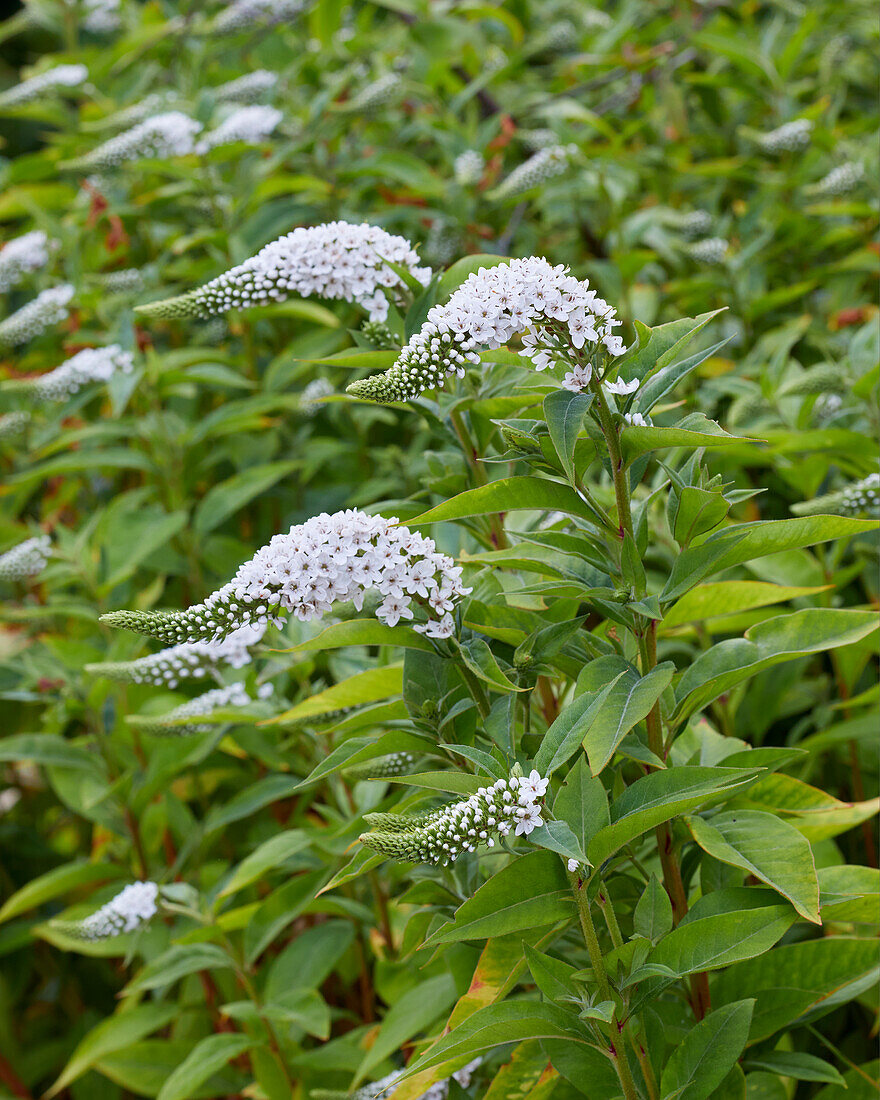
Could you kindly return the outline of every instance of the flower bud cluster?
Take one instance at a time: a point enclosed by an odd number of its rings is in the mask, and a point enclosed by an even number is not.
[[[218,641],[206,642],[185,642],[131,661],[86,664],[86,671],[115,681],[162,686],[174,689],[181,680],[200,679],[217,672],[223,665],[239,670],[252,662],[251,647],[261,641],[265,630],[265,625],[247,625]]]
[[[385,322],[368,320],[362,324],[360,330],[363,335],[375,348],[391,350],[400,347],[400,341]]]
[[[365,87],[350,100],[343,105],[347,111],[367,116],[370,116],[395,99],[402,87],[401,77],[395,73],[386,73]]]
[[[701,209],[695,209],[682,215],[678,223],[678,229],[682,236],[690,241],[706,237],[712,228],[713,218],[709,212]]]
[[[858,162],[847,162],[833,169],[822,179],[808,189],[811,194],[822,196],[838,196],[847,194],[856,189],[864,178],[865,172],[863,163]]]
[[[541,257],[514,260],[470,274],[445,305],[432,307],[424,324],[403,349],[395,364],[387,372],[351,384],[346,390],[356,396],[380,402],[405,401],[442,384],[450,373],[462,377],[467,366],[480,364],[478,348],[501,348],[517,333],[528,332],[523,339],[524,353],[539,371],[563,362],[569,368],[579,364],[571,359],[571,347],[580,350],[587,344],[612,356],[622,355],[625,349],[619,336],[612,333],[620,323],[613,308],[588,289],[589,283],[570,276],[564,266],[553,267]]]
[[[143,881],[130,884],[97,911],[79,922],[57,922],[67,933],[89,941],[95,941],[113,937],[136,930],[151,920],[158,910],[159,886],[153,881]]]
[[[788,122],[773,130],[761,135],[758,139],[758,143],[763,151],[773,154],[804,149],[810,144],[813,122],[805,117]]]
[[[696,241],[687,247],[686,252],[690,259],[698,263],[710,265],[721,264],[725,259],[729,245],[726,239],[718,237],[712,237]]]
[[[562,19],[551,24],[540,41],[542,48],[552,52],[560,52],[577,49],[579,44],[579,32],[575,24],[570,19]]]
[[[0,251],[0,293],[5,292],[18,284],[26,274],[39,270],[48,263],[52,252],[58,247],[58,242],[48,238],[46,233],[40,230],[34,230],[10,241]]]
[[[34,101],[61,88],[69,88],[81,86],[88,78],[89,74],[85,65],[79,64],[57,66],[22,82],[0,93],[0,107],[17,107]]]
[[[0,441],[12,439],[19,437],[24,433],[31,421],[31,413],[26,411],[13,411],[0,416]]]
[[[137,268],[127,268],[100,274],[100,282],[104,290],[111,294],[134,294],[144,289],[144,276],[141,270]]]
[[[224,711],[232,707],[244,707],[253,701],[242,682],[237,682],[227,686],[210,690],[158,717],[133,715],[126,718],[128,723],[137,727],[141,732],[158,736],[184,736],[208,732],[213,728],[211,724],[195,722],[183,722],[184,719],[208,716],[216,712]],[[266,685],[270,691],[259,696],[271,693],[271,685]]]
[[[336,391],[328,380],[322,377],[310,381],[304,388],[300,396],[299,410],[304,416],[311,417],[315,416],[324,407],[320,399],[331,395]]]
[[[193,152],[195,147],[195,136],[202,128],[201,124],[179,111],[168,111],[149,118],[103,143],[80,160],[68,163],[70,167],[82,170],[105,170],[127,162],[186,155]]]
[[[448,865],[464,852],[475,852],[479,845],[495,846],[495,835],[529,835],[533,829],[543,825],[540,802],[547,790],[548,780],[541,777],[536,770],[527,777],[514,775],[479,790],[468,798],[421,817],[409,818],[392,814],[367,814],[364,820],[376,830],[359,836],[361,843],[390,858],[415,862]]]
[[[880,516],[880,473],[873,473],[864,479],[847,487],[841,494],[841,507],[844,514],[855,515],[866,513],[872,516]]]
[[[514,169],[492,192],[492,197],[496,199],[506,199],[517,196],[565,172],[569,166],[571,158],[577,151],[577,146],[572,144],[564,146],[556,144],[539,150],[526,161]]]
[[[447,556],[437,552],[434,541],[384,518],[352,510],[328,514],[324,513],[275,537],[248,562],[240,567],[234,579],[199,604],[181,612],[114,612],[102,620],[155,637],[168,644],[222,638],[246,624],[280,623],[287,612],[304,622],[323,616],[335,602],[352,601],[360,611],[367,591],[374,588],[384,598],[374,613],[389,626],[414,618],[414,601],[428,617],[414,628],[432,638],[448,638],[455,632],[451,612],[460,598],[472,590],[461,585],[461,569]]]
[[[90,382],[108,382],[117,371],[126,374],[133,372],[134,356],[115,344],[102,348],[86,348],[77,353],[54,370],[34,379],[16,380],[8,384],[8,389],[25,390],[39,400],[61,402],[73,395]]]
[[[460,250],[461,244],[461,235],[454,225],[442,217],[438,217],[432,223],[424,245],[425,257],[433,264],[444,266],[448,264]]]
[[[273,107],[264,105],[252,105],[239,107],[216,128],[208,133],[196,144],[196,151],[201,154],[222,145],[240,142],[251,144],[260,144],[268,138],[282,120],[282,112]]]
[[[84,0],[84,12],[82,22],[84,29],[93,34],[109,34],[120,28],[122,22],[120,12],[120,0]]]
[[[227,5],[213,21],[210,27],[211,32],[217,34],[231,34],[252,26],[270,28],[291,19],[301,13],[305,6],[305,0],[236,0]]]
[[[0,348],[18,346],[40,335],[51,326],[64,320],[68,315],[67,306],[74,294],[74,287],[69,284],[63,284],[41,291],[37,296],[18,310],[0,322]]]
[[[382,290],[402,287],[400,278],[385,261],[402,265],[424,285],[432,276],[429,268],[419,266],[419,257],[408,240],[367,224],[356,225],[339,221],[307,228],[301,227],[265,246],[254,256],[200,287],[181,296],[139,307],[139,312],[159,317],[207,317],[234,309],[283,301],[292,294],[304,297],[317,296],[356,303],[368,312],[371,320],[385,321],[388,311],[388,301]]]
[[[374,778],[378,779],[398,776],[409,772],[416,759],[412,753],[406,752],[398,752],[377,757],[344,770],[346,778],[354,782],[365,779]]]
[[[213,89],[213,94],[218,102],[246,103],[253,102],[272,91],[276,86],[278,79],[277,73],[262,69],[258,69],[223,84]]]
[[[462,186],[473,186],[481,180],[485,167],[485,160],[481,153],[475,150],[469,149],[457,156],[453,164],[454,179]]]
[[[181,96],[171,88],[162,91],[151,93],[132,104],[117,111],[101,120],[98,125],[103,129],[110,128],[119,129],[133,126],[152,116],[163,113],[174,108],[180,102]]]
[[[26,540],[0,555],[0,580],[15,581],[35,576],[44,569],[51,551],[51,541],[48,535],[39,535]]]
[[[546,127],[517,130],[516,137],[530,152],[535,152],[559,145],[557,134],[551,129]]]

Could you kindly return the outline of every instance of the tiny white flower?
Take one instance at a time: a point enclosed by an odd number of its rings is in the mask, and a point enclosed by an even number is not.
[[[639,379],[634,379],[628,382],[620,378],[614,381],[606,381],[602,383],[608,391],[613,394],[619,396],[627,395],[636,391],[640,384]]]

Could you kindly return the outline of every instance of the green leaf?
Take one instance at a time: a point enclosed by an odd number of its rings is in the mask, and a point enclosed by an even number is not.
[[[800,597],[814,595],[827,590],[829,586],[785,586],[758,581],[734,580],[699,585],[682,596],[663,616],[662,627],[667,628],[691,622],[699,622],[779,603]]]
[[[709,1014],[687,1033],[683,1042],[676,1046],[665,1066],[661,1077],[660,1092],[663,1100],[708,1100],[733,1067],[743,1050],[748,1037],[754,1000],[743,1000],[723,1007]]]
[[[59,1077],[45,1095],[47,1099],[58,1094],[94,1066],[103,1057],[124,1049],[169,1023],[180,1013],[177,1005],[152,1002],[121,1010],[98,1024],[80,1041]]]
[[[157,1100],[187,1100],[202,1083],[232,1060],[257,1045],[257,1040],[243,1034],[227,1032],[210,1035],[198,1041],[183,1062],[178,1065],[167,1079],[159,1092]]]
[[[756,772],[748,769],[685,766],[651,773],[634,781],[611,806],[611,824],[599,831],[590,842],[587,855],[597,867],[621,847],[650,829],[698,806],[727,798],[738,788],[751,781]]]
[[[370,668],[355,674],[323,691],[311,696],[284,713],[260,724],[271,725],[313,717],[348,707],[359,706],[401,694],[403,687],[403,664],[395,664],[379,668]]]
[[[350,646],[389,645],[434,652],[434,648],[429,640],[409,627],[402,625],[391,627],[374,618],[370,619],[354,619],[331,624],[314,637],[288,649],[277,649],[272,652],[287,653],[298,653],[316,650],[321,652]]]
[[[532,843],[562,856],[567,859],[575,859],[581,864],[586,864],[587,860],[583,847],[569,825],[564,820],[552,820],[533,830],[529,837]]]
[[[744,1061],[745,1068],[762,1070],[789,1078],[833,1084],[846,1087],[843,1076],[827,1061],[807,1053],[777,1050],[748,1056]]]
[[[135,1095],[155,1097],[171,1073],[191,1051],[193,1046],[192,1040],[148,1040],[132,1044],[121,1051],[106,1056],[96,1063],[94,1068],[113,1082]],[[237,1094],[246,1086],[248,1080],[238,1071],[226,1069],[215,1075],[193,1095],[200,1097]]]
[[[652,874],[634,910],[634,931],[655,944],[673,928],[673,912],[670,898],[656,875]]]
[[[571,977],[576,971],[575,967],[542,952],[528,944],[524,944],[525,957],[533,980],[545,997],[551,1000],[557,1001],[577,995],[577,988]]]
[[[266,492],[274,484],[293,472],[299,463],[295,461],[282,461],[253,466],[213,486],[198,504],[194,512],[193,525],[196,535],[203,536],[213,530],[255,498]]]
[[[876,924],[880,905],[880,872],[877,868],[849,865],[822,868],[818,872],[820,891],[820,911],[824,922],[850,922]]]
[[[547,851],[537,851],[515,859],[481,886],[476,893],[459,907],[452,921],[435,931],[425,942],[425,946],[499,936],[545,925],[574,916],[575,909],[570,887],[560,857]]]
[[[232,968],[233,962],[225,951],[215,944],[205,943],[201,944],[175,944],[148,963],[124,988],[123,993],[129,995],[169,985],[182,977],[201,970],[224,969]]]
[[[465,772],[445,771],[433,771],[392,777],[388,781],[397,783],[467,796],[471,795],[487,783],[486,778],[473,775]]]
[[[265,841],[254,851],[239,863],[219,893],[218,898],[226,897],[263,877],[266,872],[278,866],[310,844],[312,838],[300,828],[281,832]]]
[[[278,934],[294,920],[315,897],[328,876],[324,870],[298,875],[272,892],[258,907],[246,928],[244,938],[245,960],[251,966]]]
[[[577,840],[581,854],[587,852],[593,836],[609,824],[608,796],[600,779],[590,776],[585,759],[581,756],[570,771],[556,797],[553,807],[553,814],[568,825]],[[584,856],[578,853],[578,858],[583,862]]]
[[[737,684],[749,679],[763,669],[807,654],[823,652],[858,641],[878,628],[877,615],[873,612],[850,609],[809,608],[761,622],[747,631],[744,638],[724,640],[698,656],[683,674],[676,688],[677,705],[672,719],[680,722]]]
[[[543,777],[550,776],[579,750],[601,705],[628,670],[626,666],[603,689],[582,694],[564,706],[544,736],[533,765]]]
[[[666,968],[677,977],[728,966],[768,952],[794,923],[795,915],[790,906],[779,905],[734,912],[716,914],[682,923],[667,934],[649,954],[645,966]]]
[[[108,863],[94,863],[84,860],[67,863],[34,878],[9,897],[0,909],[0,922],[8,920],[83,885],[115,880],[128,875],[124,867]]]
[[[621,437],[621,448],[626,466],[631,465],[639,456],[661,449],[682,447],[692,449],[724,447],[739,443],[758,443],[757,439],[728,434],[716,423],[695,412],[675,427],[625,425]]]
[[[632,673],[624,674],[615,681],[599,706],[584,736],[583,743],[588,755],[592,774],[597,777],[611,759],[620,742],[635,725],[646,717],[671,681],[675,668],[671,662],[663,662],[644,677],[639,677]]]
[[[696,841],[704,851],[720,861],[740,868],[772,887],[789,900],[798,912],[810,922],[821,924],[819,913],[819,886],[812,851],[809,843],[794,826],[772,814],[753,810],[735,810],[715,815],[708,820],[698,817],[689,818],[687,823]]]
[[[563,483],[537,477],[523,476],[497,480],[462,493],[438,505],[407,522],[410,527],[488,514],[501,513],[518,510],[559,511],[589,519],[589,512],[574,490]]]
[[[593,401],[593,394],[576,393],[561,388],[546,396],[543,403],[544,415],[552,441],[569,481],[573,481],[575,476],[574,463],[575,444],[583,426],[584,418]]]

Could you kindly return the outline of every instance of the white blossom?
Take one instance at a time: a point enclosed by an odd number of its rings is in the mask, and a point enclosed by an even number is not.
[[[0,415],[0,441],[16,438],[24,434],[32,419],[31,412],[18,410]]]
[[[653,426],[650,418],[647,418],[639,412],[628,412],[623,414],[624,421],[629,425],[634,426],[648,427]]]
[[[209,29],[214,33],[221,34],[234,33],[246,28],[254,26],[269,28],[287,21],[302,12],[305,7],[305,0],[235,0],[227,5],[213,21]]]
[[[701,208],[682,214],[678,223],[678,227],[682,236],[690,240],[707,237],[713,226],[713,216],[707,211]]]
[[[74,294],[74,287],[69,284],[63,284],[41,291],[37,296],[18,310],[0,322],[0,348],[18,346],[42,334],[47,328],[64,320],[68,315],[67,306]]]
[[[725,238],[713,237],[696,241],[688,246],[686,250],[688,256],[696,262],[709,265],[715,265],[723,262],[727,254],[729,243]]]
[[[0,292],[5,292],[18,284],[26,274],[37,271],[48,264],[51,254],[58,246],[58,242],[49,239],[46,233],[41,230],[34,230],[10,241],[4,245],[0,251]]]
[[[588,380],[588,369],[598,368],[598,362],[587,363],[588,353],[617,356],[626,351],[621,338],[612,332],[620,323],[613,308],[589,289],[589,283],[572,277],[564,265],[554,267],[541,257],[530,257],[480,269],[461,284],[445,305],[433,306],[420,330],[409,341],[393,366],[383,374],[354,383],[346,389],[356,396],[382,402],[403,401],[442,384],[448,374],[463,376],[467,366],[480,363],[478,348],[500,348],[521,332],[524,353],[539,371],[561,364],[570,372],[581,369],[570,382]]]
[[[865,513],[875,516],[880,515],[880,473],[875,472],[858,482],[854,483],[842,490],[841,495],[841,510],[844,514],[855,515]]]
[[[62,402],[90,382],[108,382],[117,372],[132,373],[134,360],[133,355],[115,344],[102,348],[86,348],[77,353],[53,370],[33,379],[12,381],[7,387],[26,391],[39,400]]]
[[[846,194],[857,188],[864,178],[865,172],[863,163],[857,162],[846,162],[833,169],[824,177],[807,190],[812,194],[832,197]]]
[[[603,384],[608,391],[616,396],[625,396],[635,392],[638,388],[640,384],[639,379],[634,379],[627,381],[621,378],[611,381],[605,381]]]
[[[369,116],[377,112],[379,108],[386,106],[397,96],[402,87],[401,77],[395,73],[387,73],[380,76],[374,81],[369,84],[343,105],[346,111],[362,115]]]
[[[271,106],[259,105],[241,106],[231,114],[216,128],[206,134],[196,145],[196,152],[204,153],[218,146],[239,142],[251,144],[259,144],[267,139],[282,120],[282,112]]]
[[[541,149],[512,171],[494,190],[491,197],[498,199],[505,199],[517,196],[566,171],[573,155],[577,154],[577,146],[571,144],[563,146],[557,144]]]
[[[127,722],[135,726],[145,733],[156,735],[184,736],[207,732],[213,728],[210,723],[182,721],[186,719],[208,716],[228,709],[246,706],[253,701],[242,682],[236,682],[230,685],[212,689],[158,717],[133,715],[126,718]]]
[[[26,540],[0,555],[0,580],[15,581],[36,576],[44,569],[51,551],[51,541],[48,535],[39,535]]]
[[[218,102],[226,102],[249,103],[255,101],[273,90],[278,81],[278,74],[264,69],[258,69],[218,86],[212,90]]]
[[[353,510],[328,515],[324,513],[275,537],[238,570],[234,579],[200,603],[182,612],[115,612],[103,620],[150,635],[168,643],[222,638],[245,624],[279,623],[289,612],[302,622],[320,618],[337,602],[352,601],[360,611],[367,591],[373,589],[384,598],[375,615],[389,625],[414,616],[414,603],[428,620],[438,619],[461,598],[472,590],[461,585],[461,571],[447,555],[437,552],[434,541],[391,520]]]
[[[71,88],[81,86],[88,78],[89,74],[85,64],[63,64],[28,79],[0,93],[0,107],[13,107],[23,105],[34,101],[61,88]]]
[[[126,162],[186,155],[194,151],[196,134],[202,130],[201,124],[179,111],[167,111],[147,119],[103,143],[79,160],[68,162],[68,167],[83,170],[103,170],[114,167]]]
[[[309,382],[304,388],[300,396],[299,410],[303,415],[311,417],[317,414],[323,406],[320,399],[332,395],[335,391],[332,385],[327,379],[320,377]]]
[[[578,871],[580,867],[580,863],[577,859],[573,858],[568,858],[567,863],[567,868],[570,873],[574,873]]]
[[[400,290],[402,281],[385,260],[403,266],[422,284],[427,284],[431,275],[430,269],[419,265],[419,257],[408,240],[367,224],[355,225],[340,221],[307,228],[301,227],[266,245],[254,256],[193,291],[177,297],[139,307],[140,312],[161,317],[207,317],[230,310],[286,300],[292,294],[304,297],[317,296],[356,303],[368,312],[371,320],[384,321],[388,313],[388,301],[383,290]]]
[[[763,151],[773,154],[783,152],[800,150],[809,145],[814,124],[810,119],[802,118],[788,122],[773,130],[759,136],[758,143]]]
[[[100,274],[100,279],[102,286],[108,293],[119,294],[133,294],[142,290],[144,286],[144,277],[142,271],[137,268],[127,268]]]
[[[480,845],[494,846],[496,835],[527,835],[543,824],[539,800],[546,792],[548,781],[535,772],[525,781],[516,774],[479,789],[468,798],[413,819],[389,813],[367,814],[364,820],[375,830],[361,835],[360,842],[392,859],[447,865],[464,852],[475,852]]]
[[[156,914],[159,888],[155,882],[143,881],[130,884],[93,914],[81,921],[67,926],[66,930],[70,933],[91,941],[101,940],[137,930]]]
[[[463,186],[472,186],[480,181],[485,167],[484,157],[476,150],[470,149],[463,152],[454,159],[453,170],[455,181]]]
[[[83,28],[92,34],[110,34],[121,27],[120,0],[84,0],[84,10],[82,22]]]

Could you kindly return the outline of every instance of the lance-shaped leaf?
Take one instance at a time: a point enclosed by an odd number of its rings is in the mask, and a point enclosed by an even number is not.
[[[663,692],[670,685],[675,668],[671,662],[663,662],[645,676],[639,677],[631,670],[615,681],[594,716],[583,739],[583,743],[589,758],[592,775],[597,776],[610,761],[617,747],[629,731],[647,716]]]
[[[675,1047],[664,1068],[660,1084],[660,1092],[663,1100],[708,1100],[736,1063],[746,1044],[755,1000],[743,1000],[725,1006],[711,1013],[688,1032],[682,1043]]]
[[[588,518],[590,513],[575,491],[563,483],[536,477],[522,476],[501,479],[462,493],[408,521],[408,526],[419,526],[429,523],[442,522],[482,515],[520,510],[557,511]]]

